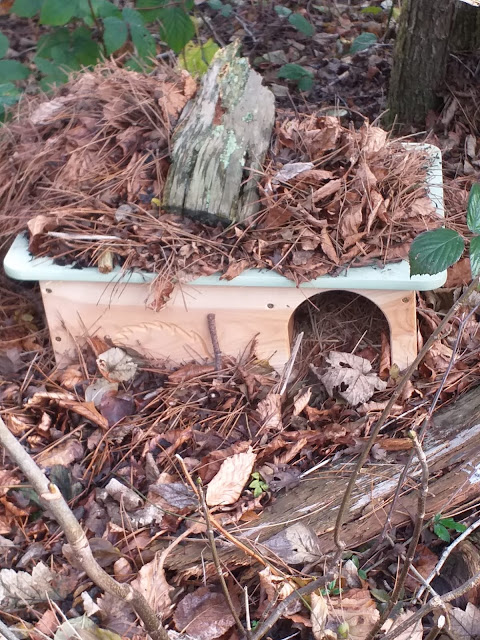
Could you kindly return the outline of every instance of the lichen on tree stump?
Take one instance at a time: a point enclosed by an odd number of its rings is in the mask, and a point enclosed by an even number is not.
[[[241,222],[259,210],[257,185],[263,161],[269,144],[275,116],[274,97],[270,90],[262,85],[262,77],[251,68],[247,59],[237,56],[239,45],[234,43],[217,52],[204,78],[196,98],[185,109],[172,139],[172,156],[173,162],[168,175],[163,202],[164,208],[169,211],[196,218],[209,223],[223,222],[228,223]]]

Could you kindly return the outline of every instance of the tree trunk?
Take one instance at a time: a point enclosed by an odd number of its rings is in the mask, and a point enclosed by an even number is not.
[[[450,43],[450,50],[457,52],[473,52],[480,48],[480,8],[475,6],[470,5],[463,2],[458,2],[456,10],[453,30]]]
[[[399,124],[423,124],[428,111],[438,105],[437,91],[442,88],[445,77],[450,32],[452,28],[456,0],[406,0],[402,9],[399,31],[396,43],[388,99],[389,119],[392,123],[395,118]]]

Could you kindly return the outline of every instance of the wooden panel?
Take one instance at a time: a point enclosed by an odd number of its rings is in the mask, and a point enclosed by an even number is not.
[[[289,323],[296,308],[309,297],[321,293],[321,289],[297,289],[250,287],[214,287],[185,285],[176,289],[163,309],[157,313],[147,306],[150,290],[149,285],[133,284],[72,283],[52,281],[41,283],[42,294],[57,361],[62,365],[72,360],[76,354],[75,340],[94,335],[110,338],[115,344],[132,348],[153,359],[169,359],[174,365],[191,360],[211,360],[212,355],[207,323],[207,313],[215,313],[220,346],[224,353],[238,358],[256,336],[257,342],[256,355],[261,359],[268,359],[274,368],[281,371],[290,354]],[[416,355],[415,293],[407,292],[361,290],[355,292],[373,301],[386,315],[391,331],[393,361],[403,370]]]

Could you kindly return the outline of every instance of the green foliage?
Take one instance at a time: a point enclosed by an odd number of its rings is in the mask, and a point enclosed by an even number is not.
[[[263,479],[259,472],[253,472],[251,475],[252,480],[249,485],[249,488],[253,490],[253,494],[255,498],[260,496],[268,490],[268,485]]]
[[[229,17],[233,12],[233,6],[229,3],[224,4],[221,0],[209,0],[208,3],[209,7],[214,10],[219,12],[223,17]]]
[[[40,11],[43,1],[44,0],[15,0],[10,13],[13,13],[20,17],[30,18],[36,15]]]
[[[416,237],[412,243],[409,251],[410,275],[423,274],[433,275],[446,269],[458,261],[464,250],[465,244],[464,239],[457,231],[443,228],[425,232]],[[469,196],[467,208],[467,224],[470,231],[474,234],[470,241],[469,252],[471,271],[473,277],[480,275],[480,182],[472,186]]]
[[[74,0],[67,2],[64,0],[44,0],[40,12],[40,23],[45,25],[56,26],[62,26],[68,23],[76,15],[77,9],[77,2]]]
[[[298,89],[302,91],[307,91],[311,89],[313,85],[313,73],[300,65],[292,63],[288,63],[281,67],[278,72],[278,77],[296,82]]]
[[[7,37],[2,33],[0,31],[0,58],[3,58],[7,52],[9,47],[9,41]]]
[[[447,543],[451,541],[450,531],[454,531],[460,533],[464,532],[467,528],[464,524],[456,522],[453,518],[442,518],[441,514],[436,514],[433,521],[433,530],[436,535],[442,540]]]
[[[464,248],[464,242],[461,236],[456,231],[449,229],[443,228],[425,232],[416,237],[411,245],[409,254],[411,275],[422,274],[428,274],[432,275],[441,272],[454,264],[462,255]]]
[[[190,73],[195,76],[202,76],[206,71],[216,52],[220,48],[211,38],[203,45],[196,45],[191,42],[187,43],[183,52],[179,58],[179,65]]]
[[[365,7],[361,9],[361,13],[366,14],[374,15],[378,15],[382,13],[383,11],[381,7],[372,5],[372,6]]]
[[[175,53],[179,53],[185,46],[195,35],[195,27],[191,17],[180,7],[171,6],[162,10],[160,31],[162,38]]]
[[[358,36],[354,39],[350,48],[350,54],[354,54],[358,52],[369,48],[371,45],[376,43],[378,39],[376,35],[368,32],[364,32]]]
[[[312,37],[315,33],[315,29],[311,23],[300,13],[291,13],[288,18],[288,22],[298,31],[307,36]]]
[[[103,38],[106,54],[109,56],[122,47],[128,39],[128,27],[124,20],[114,16],[110,16],[103,19],[103,23],[104,29]]]

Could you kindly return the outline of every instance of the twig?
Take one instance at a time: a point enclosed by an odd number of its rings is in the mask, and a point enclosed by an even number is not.
[[[458,329],[456,339],[452,350],[452,354],[439,386],[430,405],[429,409],[418,436],[420,442],[422,443],[426,431],[430,424],[432,416],[435,410],[441,393],[452,368],[455,362],[455,358],[466,324],[470,318],[477,310],[480,305],[480,302],[469,312],[461,322]],[[374,546],[374,549],[378,548],[387,533],[391,523],[392,518],[396,508],[396,505],[415,454],[415,450],[412,450],[405,464],[399,479],[393,499],[389,509],[388,515],[381,533]]]
[[[431,629],[425,639],[426,640],[435,640],[442,630],[445,625],[446,619],[445,615],[440,615],[436,623]]]
[[[465,301],[478,285],[480,277],[476,276],[468,287],[446,314],[435,330],[432,333],[412,363],[407,369],[398,384],[375,426],[371,432],[366,445],[358,460],[345,491],[336,520],[334,532],[334,540],[335,544],[339,550],[343,550],[346,546],[340,536],[343,522],[349,507],[352,493],[358,476],[382,427],[388,418],[391,411],[397,399],[400,395],[411,376],[442,331],[447,324],[454,315],[459,305]]]
[[[250,640],[250,631],[245,630],[232,601],[223,573],[217,550],[214,536],[211,524],[210,514],[206,503],[204,494],[201,486],[199,485],[198,494],[206,525],[207,533],[213,560],[223,593],[231,613],[235,621],[241,637],[245,635],[248,640]]]
[[[298,334],[293,347],[291,353],[290,357],[286,364],[282,373],[280,381],[275,385],[275,389],[274,393],[279,393],[282,397],[285,392],[292,370],[301,345],[302,340],[304,336],[303,332]],[[276,390],[278,387],[278,391]]]
[[[480,571],[459,587],[441,596],[436,596],[431,599],[416,612],[389,632],[382,636],[382,640],[393,640],[402,634],[419,620],[433,611],[438,608],[444,608],[447,603],[460,597],[475,587],[480,581]],[[256,640],[254,637],[252,640]]]
[[[215,314],[209,313],[207,316],[208,327],[212,344],[214,355],[214,364],[216,372],[222,370],[222,354],[220,349],[216,327],[215,318]]]
[[[144,624],[147,632],[153,640],[168,640],[168,635],[166,630],[160,623],[154,611],[150,606],[144,596],[128,584],[120,584],[101,568],[93,556],[88,540],[82,528],[56,485],[48,481],[47,477],[8,429],[4,422],[0,417],[0,443],[4,448],[11,460],[15,462],[27,478],[41,499],[45,507],[49,509],[60,526],[66,537],[80,565],[87,575],[95,584],[106,592],[117,597],[130,604]]]
[[[448,557],[456,546],[480,526],[480,519],[478,519],[456,538],[443,552],[437,564],[425,580],[423,584],[419,589],[414,599],[414,602],[420,599],[424,592],[429,586],[431,582],[439,573]]]
[[[415,516],[415,521],[414,530],[404,560],[402,570],[395,584],[394,589],[379,619],[365,640],[372,640],[381,628],[398,601],[405,584],[415,553],[420,537],[425,517],[429,475],[427,459],[425,454],[418,440],[417,434],[413,430],[409,430],[408,436],[413,442],[414,449],[421,467],[421,481],[417,505],[417,512]]]
[[[123,239],[117,236],[111,235],[92,235],[60,232],[48,231],[45,235],[52,237],[67,240],[82,240],[90,242],[91,241],[123,241]]]

